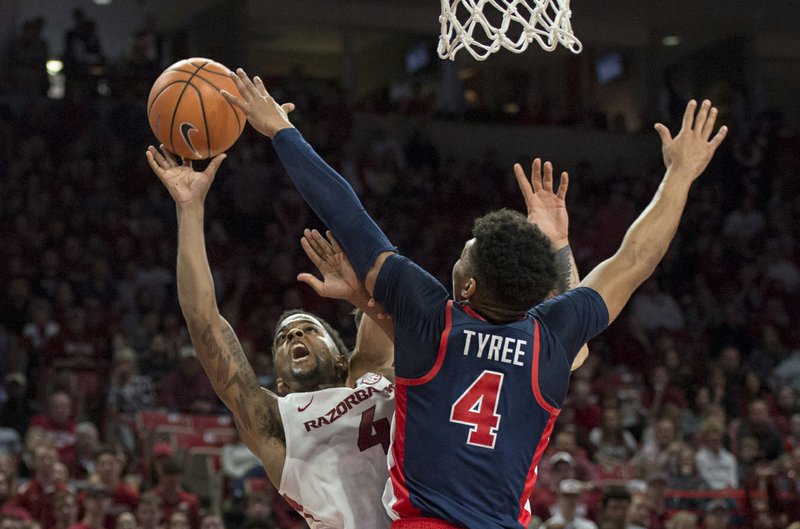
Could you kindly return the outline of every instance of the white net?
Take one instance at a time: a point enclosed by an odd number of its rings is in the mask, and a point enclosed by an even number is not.
[[[575,53],[579,53],[583,47],[571,30],[569,0],[441,0],[442,12],[440,17],[441,29],[438,51],[441,58],[452,59],[461,48],[466,49],[476,60],[483,60],[501,48],[505,48],[516,53],[522,53],[535,40],[545,51],[552,51],[560,44]]]

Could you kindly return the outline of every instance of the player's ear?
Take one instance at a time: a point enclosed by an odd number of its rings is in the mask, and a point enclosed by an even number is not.
[[[466,281],[462,288],[461,293],[461,297],[466,300],[472,297],[475,293],[477,289],[477,279],[473,277],[469,277]]]
[[[334,367],[337,375],[341,380],[346,380],[349,374],[349,363],[348,358],[344,355],[341,354],[336,357],[334,364]]]

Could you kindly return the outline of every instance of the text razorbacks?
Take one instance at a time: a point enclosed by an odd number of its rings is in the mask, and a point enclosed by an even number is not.
[[[305,429],[308,433],[312,428],[319,428],[333,423],[352,409],[353,407],[379,393],[391,394],[395,388],[390,384],[382,390],[370,386],[365,389],[358,389],[326,413],[318,418],[304,422]]]

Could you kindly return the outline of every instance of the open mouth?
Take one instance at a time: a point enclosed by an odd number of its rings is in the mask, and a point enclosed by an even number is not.
[[[291,347],[290,351],[291,357],[293,361],[300,361],[309,358],[311,354],[307,347],[302,343],[296,343]]]

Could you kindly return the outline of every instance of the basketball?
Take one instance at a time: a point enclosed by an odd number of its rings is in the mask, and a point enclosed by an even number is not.
[[[239,92],[234,82],[229,78],[230,70],[220,63],[204,58],[190,58],[171,65],[157,78],[151,89],[147,104],[148,121],[153,132],[167,150],[183,158],[197,160],[212,158],[230,148],[242,133],[246,120],[243,112],[229,103],[219,91],[223,89],[238,97]]]

